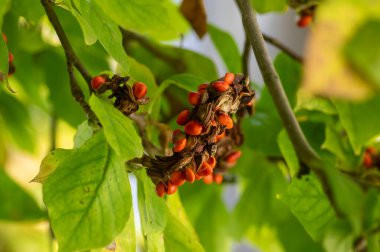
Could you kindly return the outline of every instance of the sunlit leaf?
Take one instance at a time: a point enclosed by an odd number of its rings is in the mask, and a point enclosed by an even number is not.
[[[260,13],[264,13],[276,11],[285,11],[287,8],[287,0],[273,0],[269,1],[255,0],[251,0],[253,6],[256,11]]]

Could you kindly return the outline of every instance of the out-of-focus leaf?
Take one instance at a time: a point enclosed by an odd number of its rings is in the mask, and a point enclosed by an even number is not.
[[[278,11],[285,11],[287,8],[287,0],[273,0],[269,1],[255,0],[251,0],[253,6],[256,11],[260,13],[264,13]]]
[[[344,49],[347,43],[356,32],[360,24],[365,23],[367,19],[380,17],[380,2],[376,2],[349,0],[338,0],[336,1],[324,1],[319,5],[316,14],[316,20],[311,37],[307,46],[305,58],[305,73],[303,81],[303,86],[310,92],[317,95],[355,100],[363,99],[371,95],[373,88],[359,73],[352,68],[352,57],[349,63],[345,57],[346,53]],[[374,48],[363,45],[367,49],[363,53],[368,55],[372,54]],[[375,51],[374,55],[379,54]]]
[[[153,0],[138,1],[134,0],[111,0],[105,1],[99,0],[95,0],[98,6],[103,9],[104,15],[107,15],[114,22],[126,29],[135,32],[155,38],[159,40],[167,40],[179,38],[181,34],[185,33],[187,29],[187,25],[177,8],[170,0],[163,0],[159,1]]]
[[[289,169],[290,175],[294,177],[297,173],[300,167],[298,158],[293,146],[285,130],[282,130],[278,136],[277,141],[280,150],[284,158]]]
[[[62,162],[57,168],[55,172],[51,174],[45,182],[43,188],[44,201],[48,208],[51,224],[60,247],[60,251],[67,251],[82,250],[102,247],[108,245],[123,229],[129,217],[132,204],[130,187],[128,177],[123,162],[118,158],[116,153],[110,148],[104,136],[103,132],[98,132],[80,148]]]
[[[32,133],[32,128],[29,113],[27,109],[24,104],[20,103],[13,95],[10,95],[0,90],[0,119],[2,122],[0,125],[3,131],[10,135],[11,137],[19,147],[30,152],[34,151],[35,145],[35,137]],[[4,125],[7,128],[3,128]]]
[[[130,212],[130,215],[126,224],[122,232],[115,238],[116,248],[116,252],[136,251],[136,240],[135,225],[134,221],[135,215],[134,217],[133,207]]]
[[[242,69],[241,62],[241,58],[239,50],[234,40],[230,34],[212,25],[208,25],[208,32],[215,46],[222,58],[224,62],[227,67],[228,71],[235,73],[239,73]]]
[[[111,104],[93,94],[90,99],[90,105],[96,115],[99,119],[104,129],[104,133],[109,144],[115,151],[123,161],[129,160],[135,157],[141,157],[143,153],[143,149],[140,136],[137,133],[135,129],[132,124],[132,121],[111,105]]]
[[[325,238],[323,241],[324,248],[325,248],[327,252],[341,252],[352,251],[353,246],[355,237],[353,233],[352,235],[352,230],[349,223],[343,220],[339,220],[335,222],[328,228]]]
[[[369,141],[380,134],[380,119],[378,115],[378,111],[380,111],[380,97],[378,95],[372,99],[368,101],[359,103],[352,103],[335,101],[334,104],[338,112],[340,121],[345,129],[348,135],[349,140],[354,150],[357,155],[359,154],[363,146]]]
[[[32,182],[44,183],[44,182],[48,177],[51,173],[53,173],[60,164],[69,156],[73,153],[73,150],[63,149],[56,149],[52,151],[42,160],[39,172],[31,181]]]
[[[380,71],[377,69],[380,69],[380,48],[377,43],[380,39],[380,19],[375,20],[370,20],[365,23],[357,29],[353,37],[346,44],[344,50],[346,58],[348,61],[359,74],[362,78],[379,90],[380,88]]]
[[[2,36],[0,39],[0,83],[4,83],[1,81],[8,81],[6,80],[7,78],[9,65],[8,56],[8,48]],[[1,6],[0,8],[2,8]],[[2,18],[1,19],[2,21]]]
[[[32,21],[37,23],[39,20],[44,14],[43,8],[40,7],[42,6],[31,4],[29,0],[17,0],[15,1],[11,1],[11,12],[15,14],[17,17],[21,16],[26,18],[28,21]]]
[[[2,27],[3,23],[3,17],[8,10],[10,6],[10,0],[5,0],[1,2],[0,7],[0,27]]]
[[[206,10],[204,4],[204,0],[183,0],[180,7],[180,10],[185,17],[190,23],[194,30],[197,34],[199,38],[203,37],[207,31],[207,21]]]
[[[157,197],[155,192],[154,185],[144,171],[139,171],[134,173],[138,180],[138,201],[141,220],[142,233],[144,238],[145,248],[148,251],[152,251],[156,252],[165,251],[164,239],[163,235],[165,227],[167,224],[169,214],[166,207],[165,202],[162,198]]]
[[[287,191],[282,197],[284,201],[288,204],[293,213],[298,219],[312,238],[317,241],[321,241],[323,238],[328,228],[336,219],[334,212],[327,199],[314,176],[305,176],[298,180],[293,180]]]
[[[45,215],[44,214],[35,201],[29,194],[12,180],[6,173],[3,167],[0,167],[0,199],[1,203],[0,208],[0,219],[8,221],[17,221],[38,220],[42,219]]]

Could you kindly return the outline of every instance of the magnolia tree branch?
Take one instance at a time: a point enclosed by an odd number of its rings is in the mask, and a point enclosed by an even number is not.
[[[266,34],[262,33],[263,39],[270,44],[276,47],[282,51],[287,54],[295,60],[301,63],[303,62],[303,58],[302,57],[298,55],[282,43],[276,39]]]
[[[73,66],[75,66],[87,83],[91,93],[91,88],[90,84],[92,79],[91,76],[84,67],[75,53],[68,39],[58,18],[53,8],[51,0],[40,0],[44,8],[49,20],[53,26],[58,36],[64,50],[66,58],[67,64],[67,70],[69,75],[71,91],[72,95],[82,108],[87,115],[89,119],[96,120],[96,116],[95,115],[86,101],[83,92],[79,86],[75,77],[74,72]]]
[[[248,36],[246,36],[245,39],[243,51],[242,56],[242,63],[243,73],[245,76],[249,76],[249,62],[251,49],[250,42]]]
[[[66,58],[75,66],[87,83],[89,87],[89,88],[91,92],[91,87],[90,85],[92,77],[91,76],[82,64],[77,56],[74,51],[68,39],[58,18],[53,8],[53,4],[52,4],[51,0],[41,0],[41,2],[44,8],[49,20],[53,26],[55,30],[65,52]]]
[[[304,135],[287,98],[281,82],[267,50],[264,39],[259,27],[255,12],[252,7],[249,0],[236,0],[238,6],[242,15],[242,20],[246,33],[248,36],[263,78],[284,126],[291,141],[300,160],[306,164],[318,177],[323,187],[324,191],[336,213],[338,216],[342,216],[341,212],[338,208],[335,199],[335,197],[331,189],[327,174],[323,169],[323,164],[318,155],[309,143]]]

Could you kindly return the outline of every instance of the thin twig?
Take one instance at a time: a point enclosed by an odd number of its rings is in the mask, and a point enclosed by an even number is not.
[[[56,149],[56,145],[57,127],[57,117],[53,112],[52,118],[51,116],[50,129],[50,151],[54,151],[52,150]]]
[[[144,37],[132,32],[128,31],[124,29],[120,28],[123,38],[123,44],[125,51],[127,51],[128,43],[133,40],[138,42],[140,45],[150,52],[155,56],[165,62],[169,65],[179,73],[185,72],[186,70],[186,65],[180,58],[176,57],[174,57],[170,55],[156,47]]]
[[[250,42],[248,36],[246,36],[245,39],[244,47],[242,57],[242,63],[243,73],[245,76],[249,76],[249,62],[251,49]]]
[[[44,8],[49,20],[53,26],[61,43],[66,55],[66,57],[77,69],[85,80],[88,85],[91,93],[91,89],[92,90],[90,85],[92,77],[91,76],[82,64],[77,56],[74,51],[68,39],[58,18],[54,10],[52,5],[53,3],[49,0],[41,0],[41,2]]]
[[[257,21],[256,14],[251,5],[249,0],[236,0],[238,6],[242,15],[242,21],[248,36],[263,78],[284,126],[291,141],[300,160],[306,164],[318,177],[321,183],[325,193],[338,216],[342,216],[343,214],[337,206],[335,199],[335,195],[332,193],[327,174],[322,168],[322,162],[319,156],[311,146],[304,135],[287,98],[281,82],[272,62],[267,49]]]
[[[303,58],[293,51],[283,44],[283,43],[276,39],[266,34],[262,33],[264,40],[274,46],[278,48],[283,51],[283,52],[287,54],[295,60],[301,63],[303,62]]]

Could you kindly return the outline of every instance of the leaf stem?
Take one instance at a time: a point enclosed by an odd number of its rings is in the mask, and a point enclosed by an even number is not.
[[[295,53],[281,42],[278,40],[266,34],[262,33],[263,39],[270,44],[276,47],[282,51],[287,54],[295,60],[301,63],[303,62],[303,58]]]

